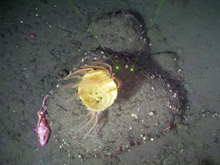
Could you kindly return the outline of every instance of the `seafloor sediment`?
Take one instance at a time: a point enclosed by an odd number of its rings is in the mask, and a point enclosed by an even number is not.
[[[48,112],[50,117],[52,134],[49,142],[59,145],[61,149],[68,153],[72,157],[76,157],[80,155],[85,158],[100,155],[117,155],[125,151],[129,150],[133,147],[154,139],[155,138],[167,133],[171,129],[181,123],[181,119],[185,106],[185,91],[179,80],[174,80],[169,77],[169,74],[160,68],[152,59],[146,58],[137,64],[133,73],[126,67],[127,62],[126,57],[130,59],[129,62],[133,62],[132,55],[120,53],[115,53],[111,51],[109,54],[114,61],[118,61],[117,65],[121,67],[118,71],[113,68],[114,75],[122,81],[122,85],[117,99],[114,104],[100,114],[98,124],[94,130],[90,133],[86,139],[83,139],[84,136],[92,126],[92,124],[88,126],[79,132],[76,131],[90,120],[89,111],[79,98],[72,98],[77,91],[77,88],[62,89],[66,82],[61,82],[54,94],[48,101]],[[82,65],[89,64],[95,59],[97,61],[111,63],[107,56],[100,50],[88,52],[83,58],[87,60],[80,61],[73,67],[78,70]],[[77,82],[74,80],[68,80],[67,84]]]

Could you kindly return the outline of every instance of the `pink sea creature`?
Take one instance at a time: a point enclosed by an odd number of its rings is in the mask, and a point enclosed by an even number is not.
[[[32,39],[36,37],[37,37],[37,35],[32,33],[30,34],[28,34],[31,39],[32,37]]]

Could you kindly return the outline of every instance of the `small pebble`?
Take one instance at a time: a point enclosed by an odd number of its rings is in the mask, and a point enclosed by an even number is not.
[[[154,115],[154,112],[150,111],[152,112],[149,112],[149,115],[152,116]]]

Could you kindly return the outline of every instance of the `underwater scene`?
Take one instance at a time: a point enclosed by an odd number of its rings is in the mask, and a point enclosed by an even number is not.
[[[116,0],[112,1],[84,0],[41,0],[37,1],[29,0],[2,0],[0,4],[0,36],[1,40],[0,59],[1,78],[0,93],[0,164],[20,165],[68,165],[77,164],[94,165],[132,165],[136,164],[157,165],[163,164],[172,165],[220,165],[220,108],[220,46],[220,1],[216,0],[209,1],[203,0]]]

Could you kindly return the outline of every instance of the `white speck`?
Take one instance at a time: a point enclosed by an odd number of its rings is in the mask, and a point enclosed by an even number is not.
[[[137,114],[132,113],[134,114],[130,115],[136,119],[138,118],[137,115]]]
[[[154,141],[154,138],[150,138],[151,141]]]
[[[36,18],[37,17],[40,15],[36,14]]]
[[[59,88],[59,84],[57,84],[56,87]]]
[[[23,23],[23,21],[20,21],[20,23]]]
[[[129,129],[132,130],[132,129],[131,125]]]
[[[154,112],[150,111],[152,112],[149,112],[149,115],[152,116],[154,115]]]

